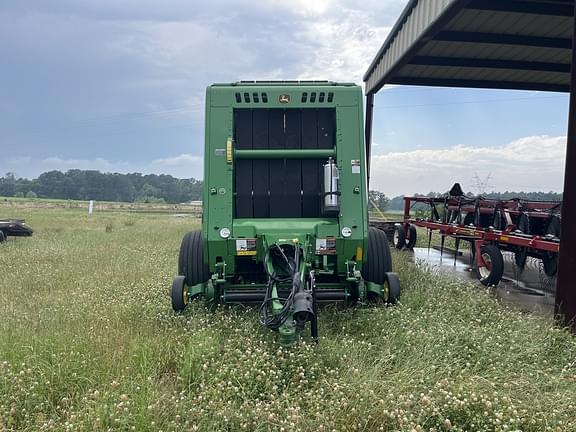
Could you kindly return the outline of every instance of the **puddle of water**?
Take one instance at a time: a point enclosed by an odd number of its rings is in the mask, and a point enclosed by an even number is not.
[[[529,257],[524,269],[519,269],[514,262],[514,254],[510,252],[503,252],[505,269],[503,278],[499,284],[494,290],[495,294],[505,303],[519,307],[523,311],[541,314],[552,317],[554,310],[554,294],[556,286],[556,277],[550,278],[544,274],[540,260]],[[414,262],[418,265],[425,265],[433,271],[443,274],[450,274],[467,282],[473,281],[479,284],[477,272],[471,268],[469,250],[461,250],[462,254],[455,259],[454,254],[446,250],[441,254],[437,249],[415,248],[413,252]]]

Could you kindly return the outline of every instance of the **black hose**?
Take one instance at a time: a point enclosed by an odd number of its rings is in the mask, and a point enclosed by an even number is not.
[[[294,297],[298,285],[294,283],[294,278],[298,273],[300,247],[294,247],[294,258],[288,258],[280,246],[275,244],[267,249],[264,259],[264,264],[265,270],[268,276],[268,282],[265,297],[259,309],[259,320],[262,325],[274,329],[278,329],[289,317],[291,313],[294,301]],[[274,247],[279,251],[279,257],[282,257],[285,264],[281,270],[288,275],[281,278],[274,270],[271,274],[268,265],[270,261],[272,251]],[[283,304],[281,299],[277,297],[272,297],[272,292],[274,284],[285,283],[292,281],[292,288],[290,293]],[[271,313],[271,306],[274,301],[282,302],[282,308],[276,313]],[[270,266],[275,269],[274,265]]]

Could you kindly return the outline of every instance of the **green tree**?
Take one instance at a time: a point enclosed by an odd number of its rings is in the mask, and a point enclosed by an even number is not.
[[[16,176],[14,172],[9,172],[2,178],[0,178],[0,196],[6,196],[10,197],[15,195],[16,189]]]
[[[373,191],[369,191],[369,198],[371,205],[376,207],[381,211],[385,211],[388,205],[389,201],[389,200],[385,195],[385,194],[379,191],[371,190]]]

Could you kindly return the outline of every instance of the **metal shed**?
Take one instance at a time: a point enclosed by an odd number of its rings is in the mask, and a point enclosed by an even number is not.
[[[562,239],[556,297],[556,313],[564,323],[576,329],[576,289],[571,285],[576,279],[576,224],[568,222],[576,219],[576,74],[570,74],[576,57],[576,51],[573,44],[575,28],[575,0],[410,0],[364,76],[366,99],[366,152],[370,156],[374,95],[386,84],[551,91],[556,92],[571,92],[563,205]]]

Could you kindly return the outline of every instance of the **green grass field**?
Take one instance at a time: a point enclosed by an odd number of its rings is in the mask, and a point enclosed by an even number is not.
[[[36,230],[32,238],[11,239],[0,248],[0,431],[269,431],[576,431],[576,339],[538,317],[526,315],[501,305],[480,287],[437,277],[410,264],[401,253],[393,256],[405,290],[401,305],[393,308],[366,306],[355,309],[324,308],[320,315],[320,345],[304,344],[285,350],[276,345],[273,333],[258,326],[255,308],[221,308],[212,313],[196,303],[183,315],[175,315],[170,308],[169,289],[176,267],[180,239],[185,232],[198,226],[196,219],[151,214],[97,213],[91,217],[77,209],[3,209],[1,217],[23,217]]]

